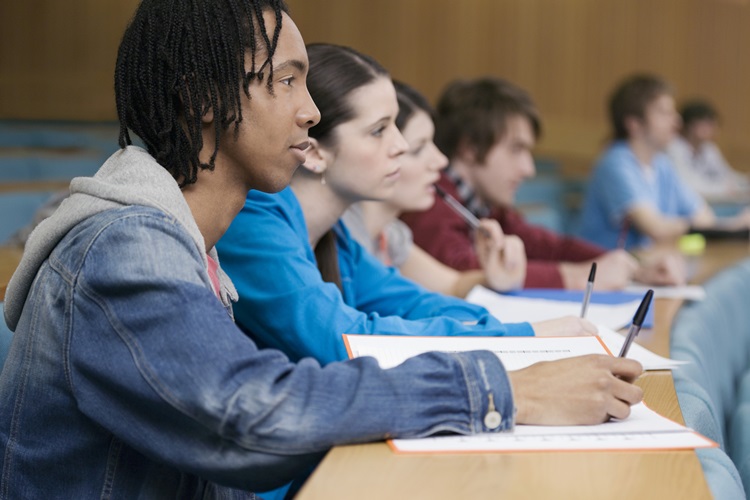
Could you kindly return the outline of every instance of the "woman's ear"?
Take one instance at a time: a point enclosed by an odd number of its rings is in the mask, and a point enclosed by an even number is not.
[[[329,155],[326,149],[320,145],[320,144],[315,138],[308,138],[310,144],[306,152],[306,160],[302,167],[311,172],[319,175],[324,173],[327,168]]]

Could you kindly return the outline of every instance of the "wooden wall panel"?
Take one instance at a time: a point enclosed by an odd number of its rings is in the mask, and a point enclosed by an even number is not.
[[[25,0],[0,2],[0,118],[39,119],[75,119],[98,120],[113,119],[115,115],[113,84],[113,73],[117,47],[125,27],[136,5],[137,0]]]
[[[508,78],[531,91],[544,115],[546,133],[537,151],[561,158],[571,170],[585,171],[609,135],[605,106],[612,88],[622,78],[634,72],[658,72],[674,84],[678,99],[693,96],[706,96],[714,101],[722,113],[724,127],[719,141],[734,164],[750,171],[750,65],[742,59],[750,42],[750,6],[745,2],[720,2],[713,0],[496,0],[378,0],[379,10],[373,13],[371,3],[348,0],[289,0],[295,19],[306,39],[351,45],[377,58],[397,77],[414,84],[433,100],[447,82],[454,78],[491,74]],[[371,6],[359,9],[354,4]]]
[[[418,87],[433,100],[450,79],[491,74],[506,77],[531,91],[544,116],[546,132],[538,152],[562,158],[571,170],[586,169],[608,135],[604,104],[613,86],[622,77],[636,71],[659,72],[674,84],[679,98],[701,94],[714,100],[723,115],[723,129],[720,141],[731,161],[739,167],[750,169],[750,70],[746,53],[750,43],[750,6],[747,1],[679,0],[287,0],[306,40],[348,44],[379,59],[394,75]],[[113,119],[112,72],[117,44],[137,0],[28,0],[0,2],[0,118],[63,119]]]

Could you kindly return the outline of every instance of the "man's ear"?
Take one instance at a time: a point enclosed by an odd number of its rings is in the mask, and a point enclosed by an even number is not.
[[[476,147],[470,144],[467,139],[462,139],[459,143],[456,149],[456,159],[460,160],[463,163],[469,165],[474,165],[477,161],[477,152]]]
[[[625,117],[623,123],[629,137],[634,137],[642,131],[644,127],[643,120],[634,115],[630,115]]]
[[[317,174],[323,174],[328,167],[330,158],[330,154],[326,148],[322,146],[315,138],[308,138],[310,144],[306,152],[306,160],[302,167],[311,172]]]
[[[204,125],[208,125],[212,123],[214,119],[214,114],[213,107],[209,106],[208,106],[206,110],[205,109],[201,117],[201,120]]]

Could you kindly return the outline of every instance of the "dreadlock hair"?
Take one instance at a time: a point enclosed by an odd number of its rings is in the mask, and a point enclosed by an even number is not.
[[[255,80],[263,82],[267,68],[266,90],[272,94],[273,68],[272,59],[275,52],[282,24],[282,12],[289,12],[283,0],[142,0],[123,36],[118,52],[115,73],[115,95],[120,126],[119,145],[123,148],[132,143],[130,130],[142,139],[151,155],[178,181],[181,188],[196,182],[198,170],[213,169],[222,136],[233,123],[235,141],[243,118],[241,88],[247,99],[251,98],[249,85]],[[211,109],[214,115],[214,149],[208,163],[201,163],[198,153],[203,149],[202,118]],[[270,36],[262,14],[267,8],[275,13],[276,27]],[[248,51],[251,60],[249,72],[244,63]]]
[[[541,136],[542,130],[539,113],[533,101],[527,92],[509,81],[493,77],[482,77],[477,79],[452,81],[446,88],[438,100],[435,121],[435,144],[449,158],[454,158],[462,147],[469,147],[473,149],[478,162],[483,163],[489,150],[506,135],[508,119],[518,115],[524,117],[529,121],[536,139]]]
[[[335,146],[336,136],[335,131],[338,126],[354,118],[354,110],[348,97],[355,90],[373,82],[380,77],[390,78],[388,72],[375,60],[348,47],[320,43],[306,45],[310,67],[307,82],[310,94],[321,114],[320,122],[309,130],[309,136],[330,147]],[[316,261],[323,280],[335,284],[341,291],[342,287],[338,259],[335,233],[330,229],[320,240],[315,248]]]
[[[656,75],[646,74],[637,74],[627,78],[619,84],[610,97],[609,104],[609,116],[613,131],[614,139],[624,140],[629,139],[629,132],[626,126],[626,118],[633,117],[641,120],[645,119],[646,109],[650,103],[663,95],[672,95],[672,89],[666,81]]]
[[[424,111],[434,122],[434,111],[428,100],[419,91],[403,82],[396,80],[392,80],[396,91],[399,109],[395,122],[398,129],[403,131],[409,121],[417,111]]]

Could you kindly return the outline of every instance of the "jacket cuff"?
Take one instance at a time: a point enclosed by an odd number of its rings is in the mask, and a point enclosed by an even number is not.
[[[515,409],[511,385],[506,371],[499,358],[494,354],[488,351],[475,351],[464,353],[455,353],[463,369],[468,390],[470,406],[470,424],[472,433],[511,431],[515,424]]]

